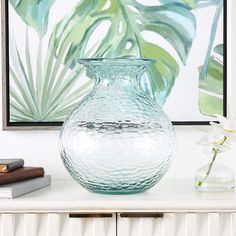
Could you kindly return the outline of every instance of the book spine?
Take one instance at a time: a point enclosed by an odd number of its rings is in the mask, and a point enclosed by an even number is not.
[[[1,164],[0,167],[0,173],[3,173],[8,172],[8,168],[6,164]]]
[[[6,173],[1,173],[0,178],[0,184],[6,184],[20,181],[24,180],[31,179],[39,177],[43,177],[44,175],[44,169],[40,167],[36,168],[23,167],[21,168],[16,170],[12,172]]]
[[[19,186],[14,188],[14,186],[11,193],[7,198],[14,198],[30,192],[40,189],[47,186],[51,184],[51,177],[50,175],[46,175],[46,176],[33,179],[33,180],[26,181]]]
[[[7,164],[7,172],[17,169],[24,166],[24,160],[20,159],[22,160],[18,160],[14,162]]]

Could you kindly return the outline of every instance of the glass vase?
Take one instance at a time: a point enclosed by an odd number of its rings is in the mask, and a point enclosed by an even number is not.
[[[87,76],[94,80],[94,88],[76,107],[72,113],[64,123],[61,130],[60,139],[61,156],[65,166],[73,178],[84,187],[92,192],[111,194],[125,194],[142,192],[150,188],[159,181],[166,172],[173,160],[175,149],[175,134],[171,123],[160,107],[152,100],[147,95],[140,87],[140,79],[146,70],[154,61],[147,59],[132,59],[119,58],[115,59],[81,59],[80,63],[86,66]]]
[[[208,164],[200,168],[197,172],[195,178],[195,186],[197,190],[202,191],[227,191],[231,190],[235,188],[235,181],[234,172],[229,168],[220,163],[219,164],[218,156],[214,161],[214,159]]]

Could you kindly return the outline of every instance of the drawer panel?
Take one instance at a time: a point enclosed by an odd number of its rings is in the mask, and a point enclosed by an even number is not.
[[[119,236],[236,236],[236,213],[164,213],[162,217],[155,217],[155,214],[153,217],[142,215],[140,218],[137,213],[137,217],[122,217],[122,214],[118,214],[117,231]]]
[[[116,215],[111,213],[110,217],[102,217],[102,215],[92,217],[89,215],[83,214],[83,218],[80,214],[73,214],[73,217],[70,217],[70,214],[59,214],[55,213],[47,214],[40,214],[27,213],[23,214],[0,214],[0,236],[116,236]]]
[[[44,214],[24,213],[26,214],[0,214],[0,236],[116,236],[114,235],[121,236],[236,236],[236,213],[173,213],[155,214],[143,213],[139,215],[131,214],[118,214],[117,219],[115,214],[104,214],[106,215],[94,214],[90,215],[84,214],[69,214],[65,213],[61,214],[56,213]]]

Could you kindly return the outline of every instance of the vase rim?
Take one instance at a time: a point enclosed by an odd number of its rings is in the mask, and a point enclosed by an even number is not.
[[[157,60],[146,58],[136,58],[119,57],[115,58],[82,58],[78,60],[79,63],[85,65],[104,65],[102,64],[111,65],[125,65],[132,66],[130,65],[144,66],[148,66],[155,63],[156,61]]]

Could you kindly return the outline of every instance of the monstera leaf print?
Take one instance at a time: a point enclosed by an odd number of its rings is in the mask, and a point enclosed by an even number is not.
[[[224,115],[223,114],[223,45],[217,45],[219,46],[215,47],[213,55],[210,57],[207,69],[207,76],[204,78],[202,78],[200,73],[199,86],[200,91],[199,94],[199,107],[202,114],[214,116],[216,114]],[[201,67],[200,70],[201,72]]]
[[[195,35],[195,18],[189,7],[175,3],[153,6],[147,6],[140,3],[135,0],[119,1],[96,0],[92,1],[82,0],[72,11],[70,14],[57,24],[50,41],[50,49],[54,50],[55,56],[63,58],[65,64],[73,58],[71,65],[72,69],[77,62],[79,58],[83,58],[88,47],[88,43],[97,27],[104,22],[110,22],[109,30],[106,32],[97,48],[90,57],[115,57],[130,56],[156,59],[156,63],[151,68],[142,84],[144,88],[150,96],[156,99],[160,105],[163,105],[166,99],[170,93],[179,72],[178,60],[185,64]],[[160,37],[175,51],[179,58],[173,55],[162,45],[148,41],[142,34],[146,31],[152,32]]]
[[[55,0],[10,0],[10,2],[13,7],[26,24],[34,28],[42,38],[43,34],[44,35],[47,30],[48,21],[48,17],[49,11],[51,7]]]

